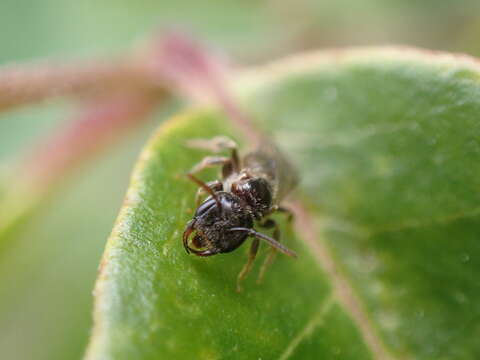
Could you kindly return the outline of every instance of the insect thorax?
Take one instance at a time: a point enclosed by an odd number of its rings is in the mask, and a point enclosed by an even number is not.
[[[272,207],[272,188],[268,181],[261,177],[239,176],[235,182],[231,183],[230,191],[246,202],[250,207],[254,216],[258,219],[264,216]]]

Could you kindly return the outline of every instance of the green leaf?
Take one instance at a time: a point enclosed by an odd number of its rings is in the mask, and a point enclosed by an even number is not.
[[[235,277],[245,260],[246,246],[232,253],[205,259],[186,255],[181,245],[181,233],[193,210],[194,188],[181,175],[206,154],[184,147],[186,139],[235,134],[242,145],[246,142],[216,111],[189,112],[166,123],[148,144],[137,164],[124,206],[107,245],[96,290],[95,326],[87,356],[91,359],[225,358],[366,359],[371,358],[476,359],[480,354],[478,319],[480,315],[479,208],[480,128],[480,90],[478,65],[473,60],[445,55],[434,55],[407,49],[370,49],[307,55],[240,75],[236,84],[245,108],[257,119],[257,126],[272,136],[295,161],[302,179],[299,194],[309,208],[297,221],[297,234],[284,230],[283,242],[300,253],[297,261],[279,255],[261,287],[254,284],[255,272],[247,279],[244,293],[234,293]],[[212,179],[215,173],[205,173],[205,179]]]
[[[323,312],[334,318],[343,334],[336,339],[339,347],[348,344],[352,338],[358,338],[358,334],[348,318],[331,297],[328,282],[302,243],[294,240],[292,234],[285,236],[287,243],[299,253],[299,262],[281,255],[267,274],[265,283],[258,287],[254,282],[256,270],[246,282],[244,292],[240,294],[235,292],[236,277],[246,259],[247,246],[229,255],[201,258],[187,255],[181,242],[182,232],[193,211],[195,187],[181,175],[206,154],[185,146],[187,139],[223,134],[232,136],[233,131],[222,124],[224,119],[212,113],[194,113],[169,121],[147,146],[135,170],[126,201],[105,252],[100,278],[96,291],[99,303],[95,314],[97,323],[90,351],[90,358],[140,358],[144,359],[167,358],[206,358],[241,357],[252,358],[260,354],[266,358],[277,356],[285,351],[290,342],[312,321],[324,322]],[[325,337],[331,336],[329,328],[324,327]],[[261,248],[260,258],[265,256],[265,249]],[[358,352],[364,351],[359,341]]]

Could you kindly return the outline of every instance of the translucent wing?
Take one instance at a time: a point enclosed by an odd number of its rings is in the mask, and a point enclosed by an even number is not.
[[[273,199],[275,204],[278,204],[298,183],[297,171],[287,157],[280,151],[276,145],[269,141],[263,141],[253,152],[249,153],[244,157],[242,166],[248,169],[248,170],[252,175],[265,178],[273,187]]]

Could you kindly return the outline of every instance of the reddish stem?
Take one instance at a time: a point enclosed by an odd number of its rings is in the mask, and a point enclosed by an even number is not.
[[[155,41],[151,51],[146,52],[135,60],[113,63],[100,62],[80,65],[39,67],[22,69],[11,68],[0,73],[0,111],[15,106],[59,95],[89,96],[90,102],[70,124],[61,129],[38,145],[22,166],[20,178],[38,189],[48,190],[53,183],[91,155],[146,118],[164,96],[165,91],[159,93],[166,81],[191,98],[200,93],[215,101],[233,121],[251,135],[251,140],[256,140],[259,134],[250,128],[252,123],[246,113],[241,110],[228,90],[225,73],[220,63],[203,48],[186,37],[178,34],[170,34]]]
[[[85,162],[90,156],[106,146],[126,132],[146,120],[149,114],[154,110],[161,98],[147,94],[122,94],[93,102],[81,110],[79,114],[68,124],[46,139],[34,149],[23,165],[22,178],[28,182],[33,182],[35,187],[47,190],[52,183],[63,177],[80,163]]]
[[[31,66],[13,66],[0,68],[0,112],[19,106],[38,102],[48,98],[63,96],[80,96],[88,94],[106,93],[126,88],[130,90],[137,88],[141,90],[152,87],[159,87],[159,82],[153,83],[151,74],[146,73],[147,68],[141,62],[128,60],[124,61],[101,61],[72,64],[39,64]]]
[[[222,109],[229,118],[247,134],[253,143],[257,143],[261,138],[260,134],[252,127],[253,122],[250,117],[241,107],[231,93],[228,84],[225,67],[220,61],[204,48],[187,37],[176,33],[160,38],[156,45],[153,66],[160,78],[170,80],[171,84],[190,98],[196,98],[212,100]]]

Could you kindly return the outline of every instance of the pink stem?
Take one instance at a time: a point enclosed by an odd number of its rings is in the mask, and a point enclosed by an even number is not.
[[[23,164],[21,175],[23,179],[38,188],[48,190],[51,184],[63,177],[80,163],[84,162],[93,154],[109,144],[121,135],[146,120],[159,102],[159,98],[150,96],[146,94],[123,94],[95,101],[82,109],[72,122],[62,128],[38,145]]]
[[[229,117],[251,136],[250,141],[259,138],[258,132],[253,129],[248,115],[238,106],[227,88],[223,68],[207,51],[187,38],[178,34],[172,34],[162,37],[154,43],[153,51],[135,61],[113,64],[104,63],[76,66],[49,67],[17,70],[11,69],[0,74],[0,110],[57,95],[77,95],[87,92],[92,101],[65,127],[61,129],[38,145],[22,165],[20,177],[35,188],[48,190],[51,184],[61,178],[79,163],[146,118],[164,96],[166,91],[159,92],[166,80],[170,82],[172,86],[182,90],[191,98],[200,93],[217,102]]]
[[[105,93],[111,90],[140,88],[159,87],[158,83],[152,83],[150,74],[145,73],[146,67],[140,62],[132,61],[114,62],[116,61],[104,62],[100,61],[96,62],[69,64],[46,64],[29,66],[13,66],[0,68],[0,112],[19,106],[41,101],[51,97]]]
[[[202,97],[214,100],[231,120],[247,134],[252,142],[256,143],[261,139],[261,135],[252,127],[253,122],[248,114],[243,110],[229,90],[224,68],[220,62],[205,49],[185,36],[175,33],[161,38],[157,43],[154,66],[160,77],[171,81],[172,85],[191,98],[198,98]]]

